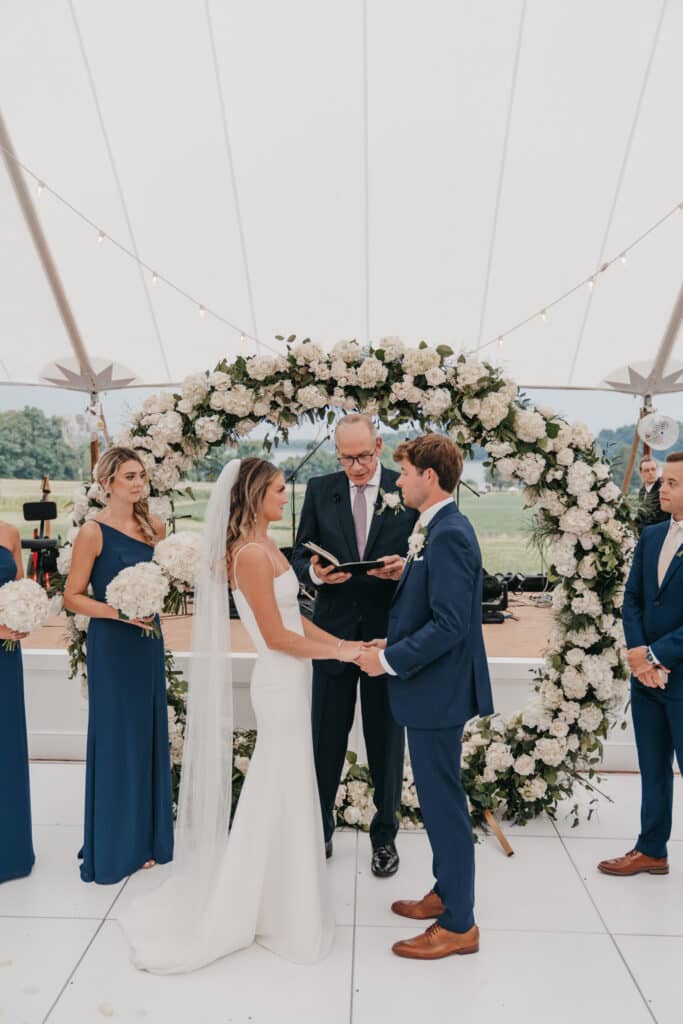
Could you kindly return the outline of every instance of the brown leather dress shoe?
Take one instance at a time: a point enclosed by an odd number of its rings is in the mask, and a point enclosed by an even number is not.
[[[423,960],[439,959],[452,955],[464,955],[479,952],[479,928],[475,925],[465,933],[456,933],[443,928],[435,921],[425,932],[412,939],[399,941],[393,945],[392,950],[397,956]]]
[[[598,864],[598,869],[603,873],[618,876],[629,876],[644,873],[660,875],[669,874],[668,858],[652,858],[634,849],[621,857],[605,860]]]
[[[393,903],[390,909],[396,914],[400,916],[416,920],[424,920],[438,917],[445,911],[445,907],[440,898],[434,891],[430,891],[420,900],[400,900]]]

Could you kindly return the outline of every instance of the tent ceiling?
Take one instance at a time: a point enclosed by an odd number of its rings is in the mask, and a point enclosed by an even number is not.
[[[119,0],[114,6],[74,0],[5,0],[0,8],[0,103],[19,158],[103,229],[202,303],[272,347],[276,333],[310,336],[328,346],[344,336],[376,340],[386,334],[473,350],[564,291],[622,249],[682,198],[683,138],[675,128],[683,85],[683,2],[548,0],[467,2],[463,0],[350,0],[342,5],[328,0],[241,0],[170,4],[161,0]],[[48,194],[37,198],[37,210],[88,351],[124,363],[142,382],[163,383],[255,347],[240,336],[146,274]],[[683,264],[683,214],[672,218],[599,280],[592,293],[584,289],[486,353],[525,384],[596,386],[617,365],[654,356],[678,290]],[[68,352],[68,342],[3,168],[0,172],[0,379],[35,382],[43,365]],[[672,355],[683,358],[681,339]]]

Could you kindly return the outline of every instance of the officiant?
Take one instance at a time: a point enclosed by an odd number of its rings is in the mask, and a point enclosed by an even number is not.
[[[402,571],[410,534],[416,521],[416,513],[403,507],[396,483],[399,474],[381,464],[382,441],[370,417],[350,413],[341,419],[335,431],[335,446],[341,471],[309,480],[291,562],[300,581],[316,593],[313,622],[340,638],[369,640],[386,634],[389,607]],[[386,676],[371,680],[354,665],[331,661],[314,661],[312,709],[314,752],[327,856],[332,856],[332,840],[335,824],[335,800],[341,777],[354,715],[359,680],[363,731],[377,810],[370,824],[373,873],[380,878],[395,874],[400,863],[395,844],[401,795],[405,736],[390,712]],[[355,576],[325,565],[303,545],[311,541],[336,556],[340,563],[384,559],[384,567]]]

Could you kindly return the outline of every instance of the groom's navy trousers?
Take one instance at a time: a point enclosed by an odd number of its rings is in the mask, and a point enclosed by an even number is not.
[[[419,557],[406,566],[390,610],[385,658],[396,675],[389,677],[389,698],[396,721],[407,727],[408,745],[421,811],[433,854],[434,887],[446,908],[438,922],[449,931],[466,932],[474,924],[474,843],[466,796],[461,783],[461,741],[464,724],[472,717],[494,713],[481,624],[481,607],[483,576],[480,551],[470,523],[452,503],[440,509],[428,525],[425,545]]]

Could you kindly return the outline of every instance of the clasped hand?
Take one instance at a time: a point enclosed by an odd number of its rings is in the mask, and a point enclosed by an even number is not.
[[[640,646],[627,650],[627,660],[630,671],[645,687],[665,689],[670,670],[661,665],[655,666],[646,660],[647,646]]]

